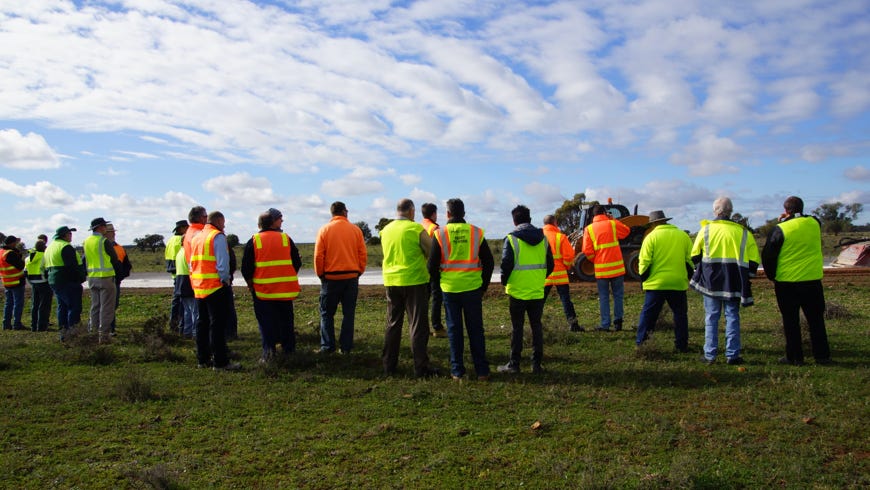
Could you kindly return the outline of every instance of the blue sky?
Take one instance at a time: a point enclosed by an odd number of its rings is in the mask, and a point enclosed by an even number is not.
[[[91,219],[100,215],[114,222],[122,244],[149,233],[167,234],[195,203],[227,214],[227,231],[243,238],[255,232],[257,215],[270,206],[284,211],[286,229],[296,241],[309,242],[327,219],[331,201],[347,202],[351,220],[376,224],[380,217],[393,217],[396,200],[409,196],[418,204],[460,197],[466,202],[467,218],[497,239],[512,229],[509,210],[519,202],[531,207],[536,224],[578,191],[598,200],[614,199],[645,212],[662,208],[678,226],[693,230],[708,216],[714,198],[727,194],[754,226],[780,214],[783,198],[797,193],[811,210],[826,201],[861,202],[868,209],[857,222],[870,222],[870,7],[866,0],[673,1],[669,0],[536,1],[444,0],[392,2],[388,0],[217,1],[116,0],[3,2],[0,6],[0,203],[4,211],[0,231],[21,236],[27,244],[63,224],[79,227],[78,243]]]

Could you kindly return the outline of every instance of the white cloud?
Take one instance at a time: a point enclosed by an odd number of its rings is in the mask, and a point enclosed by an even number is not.
[[[688,166],[691,176],[705,176],[726,173],[736,173],[738,169],[729,163],[735,161],[743,155],[744,151],[739,145],[729,138],[718,136],[707,128],[696,133],[695,142],[686,146],[683,151],[672,155],[671,160],[675,164]]]
[[[46,181],[40,181],[30,185],[20,185],[4,178],[0,178],[0,193],[7,193],[19,197],[19,202],[21,206],[32,207],[56,207],[69,206],[75,203],[76,200],[64,190],[56,185]]]
[[[848,179],[854,181],[870,181],[870,168],[860,165],[848,168],[844,173],[844,176]]]
[[[254,177],[244,171],[233,174],[214,177],[203,182],[202,186],[206,190],[218,195],[221,200],[227,203],[240,203],[262,205],[268,205],[280,202],[282,198],[274,194],[270,181],[263,177]]]
[[[399,177],[403,184],[408,185],[412,185],[417,184],[423,181],[422,176],[415,174],[405,174],[399,176]]]
[[[0,130],[0,165],[9,168],[27,170],[39,170],[57,168],[61,166],[58,157],[42,136],[31,132],[23,135],[16,129]]]

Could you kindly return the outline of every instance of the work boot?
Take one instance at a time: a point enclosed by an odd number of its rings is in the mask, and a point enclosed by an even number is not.
[[[621,331],[623,327],[623,320],[621,319],[617,319],[613,321],[614,327],[614,331]]]

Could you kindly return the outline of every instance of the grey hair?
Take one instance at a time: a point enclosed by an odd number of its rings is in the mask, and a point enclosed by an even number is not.
[[[733,211],[733,205],[731,199],[727,197],[719,197],[714,201],[713,206],[713,212],[716,218],[730,219]]]

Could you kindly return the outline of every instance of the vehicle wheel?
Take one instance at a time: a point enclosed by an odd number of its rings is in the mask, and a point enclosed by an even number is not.
[[[627,260],[625,261],[626,267],[626,272],[628,276],[632,279],[639,281],[641,280],[639,269],[639,252],[640,251],[636,250],[629,253]]]
[[[576,257],[574,264],[574,273],[577,278],[582,281],[590,282],[595,280],[594,264],[581,254]]]

